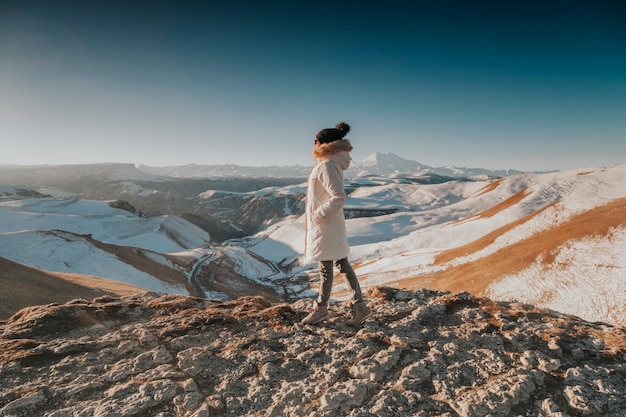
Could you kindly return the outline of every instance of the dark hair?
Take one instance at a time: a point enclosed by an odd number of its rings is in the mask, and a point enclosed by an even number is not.
[[[350,126],[344,122],[339,122],[335,128],[331,128],[323,129],[317,133],[316,138],[320,143],[328,143],[336,141],[344,138],[350,130]]]

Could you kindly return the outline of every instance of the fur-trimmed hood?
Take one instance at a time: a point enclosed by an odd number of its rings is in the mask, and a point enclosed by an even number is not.
[[[338,159],[335,155],[339,156],[340,161],[338,161],[343,169],[347,169],[350,162],[349,152],[353,150],[353,147],[348,139],[342,139],[327,143],[318,145],[313,150],[312,154],[315,159],[318,160],[333,159]],[[338,155],[344,151],[345,155],[342,159],[342,155]],[[343,159],[347,159],[344,162]]]

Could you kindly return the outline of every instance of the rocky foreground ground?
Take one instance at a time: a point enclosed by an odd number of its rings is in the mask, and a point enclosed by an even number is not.
[[[626,330],[516,303],[498,303],[466,294],[425,291],[410,292],[383,287],[372,290],[367,294],[375,315],[356,330],[342,323],[347,307],[333,304],[331,321],[314,327],[299,323],[312,301],[273,305],[260,298],[244,298],[225,303],[189,297],[148,293],[121,300],[109,297],[24,309],[0,325],[0,415],[29,417],[104,416],[438,416],[626,416]]]

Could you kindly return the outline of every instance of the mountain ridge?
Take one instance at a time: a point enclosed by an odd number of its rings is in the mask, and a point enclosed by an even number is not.
[[[35,268],[0,257],[0,320],[5,320],[18,311],[28,306],[67,302],[77,298],[91,299],[106,295],[121,297],[145,292],[145,289],[128,284],[118,280],[108,279],[80,274],[64,273],[47,271]]]
[[[626,163],[610,168],[592,168],[540,174],[523,173],[507,177],[474,179],[401,174],[346,179],[347,200],[345,209],[352,261],[364,288],[394,283],[404,287],[455,290],[475,288],[495,299],[517,299],[593,320],[607,320],[614,324],[624,324],[626,296],[619,288],[625,279],[626,257],[619,250],[626,240],[623,224],[614,220],[624,218],[619,200],[626,197],[623,181],[626,176]],[[304,226],[302,217],[305,186],[302,180],[246,179],[135,181],[123,179],[80,183],[82,187],[111,191],[102,196],[114,200],[90,201],[77,196],[54,198],[42,188],[0,187],[0,256],[45,270],[82,273],[123,280],[150,290],[200,295],[204,292],[217,300],[258,292],[258,284],[283,300],[310,296],[314,291],[315,264],[302,259]],[[535,243],[530,251],[523,247],[525,239],[551,229],[565,237],[563,226],[583,212],[590,220],[587,227],[573,227],[574,233],[566,241],[555,236]],[[487,263],[506,253],[507,259],[526,260],[511,271],[506,262]],[[535,282],[536,291],[519,291],[523,282]],[[347,295],[338,280],[335,293],[340,300]],[[515,255],[516,248],[537,257],[533,259]],[[158,277],[178,276],[174,286]],[[457,275],[455,281],[445,280],[448,271]],[[163,216],[158,211],[177,213]],[[223,185],[232,191],[218,191]],[[595,229],[607,232],[593,235]],[[548,265],[542,259],[555,260]]]
[[[416,161],[408,160],[390,152],[376,152],[360,161],[353,162],[344,175],[348,178],[359,177],[371,175],[387,175],[397,173],[408,174],[431,173],[441,175],[457,177],[490,176],[506,176],[521,172],[508,169],[493,170],[474,168],[463,168],[450,166],[435,168]],[[176,178],[187,177],[193,177],[198,178],[214,176],[281,176],[285,177],[294,176],[307,177],[310,166],[295,165],[291,166],[252,167],[231,164],[215,165],[206,165],[188,164],[190,165],[159,167],[143,165],[136,166],[140,170],[155,175],[171,176]]]

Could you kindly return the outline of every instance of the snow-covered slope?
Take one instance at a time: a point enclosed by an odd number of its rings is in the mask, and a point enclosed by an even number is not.
[[[409,164],[405,169],[424,169],[421,173],[412,171],[347,178],[346,187],[349,193],[346,212],[367,212],[372,215],[347,219],[351,259],[364,287],[388,285],[413,289],[425,287],[470,292],[499,299],[524,301],[586,318],[626,325],[626,262],[624,252],[626,229],[626,164],[608,168],[591,168],[549,173],[518,173],[510,176],[468,175],[451,178],[423,167]],[[117,267],[109,249],[100,254],[94,241],[139,248],[143,257],[167,264],[171,258],[160,254],[188,251],[188,257],[198,261],[201,279],[199,283],[206,291],[223,291],[231,277],[238,278],[235,294],[246,294],[245,280],[271,288],[278,294],[308,296],[316,289],[303,287],[306,277],[313,278],[316,265],[301,258],[305,223],[296,209],[304,191],[304,183],[254,191],[234,207],[219,205],[219,190],[196,194],[192,202],[209,213],[221,210],[239,211],[237,221],[258,224],[262,231],[246,237],[208,246],[209,234],[177,216],[142,217],[134,212],[111,208],[107,202],[48,198],[27,189],[7,186],[0,189],[0,256],[45,269],[84,273],[105,276],[142,286],[143,275]],[[376,154],[372,166],[399,167],[402,162],[395,156]],[[334,295],[338,300],[347,297],[343,280],[337,280]],[[276,216],[256,216],[265,211]],[[164,288],[175,293],[177,288]]]
[[[14,187],[3,186],[0,190],[0,257],[44,270],[59,272],[77,273],[109,278],[154,291],[188,294],[186,269],[172,262],[165,254],[184,252],[208,245],[210,237],[205,231],[177,216],[142,217],[132,212],[112,207],[110,202],[71,199],[59,200],[47,197],[32,198],[28,192],[15,193]]]
[[[1,243],[0,256],[4,258],[40,269],[49,271],[75,273],[90,275],[118,280],[147,290],[159,292],[189,294],[184,283],[167,283],[158,279],[153,275],[139,269],[131,263],[123,261],[113,253],[100,248],[88,239],[71,233],[59,230],[44,231],[4,233],[0,236]],[[174,269],[174,265],[163,256],[156,254],[152,254],[152,259]]]
[[[347,221],[352,260],[365,286],[397,284],[402,286],[467,289],[496,298],[514,299],[534,303],[590,319],[626,323],[626,268],[623,254],[626,213],[621,199],[626,198],[626,163],[612,168],[594,168],[539,174],[518,174],[507,178],[470,182],[452,182],[441,184],[397,184],[389,178],[388,184],[359,188],[350,195],[346,205],[366,207],[395,206],[399,211],[383,216],[352,219]],[[249,250],[277,261],[287,253],[296,258],[303,250],[303,227],[302,218],[286,220],[245,243]],[[494,261],[491,267],[480,262],[490,256],[495,259],[506,247],[511,252],[506,259],[523,259],[514,266],[507,266],[504,261]],[[553,230],[557,235],[532,243],[537,256],[526,260],[525,254],[536,254],[521,246],[535,236]],[[576,226],[575,220],[584,214],[592,218],[591,229]],[[541,260],[556,250],[558,255],[548,266]],[[609,215],[599,210],[608,204],[614,204]],[[308,269],[314,266],[302,260],[302,269]],[[520,290],[534,282],[533,290]],[[474,264],[478,272],[465,270]],[[571,236],[566,234],[568,228],[575,230]],[[514,253],[518,244],[521,252]],[[340,283],[337,290],[345,287]]]
[[[141,217],[129,211],[110,207],[109,202],[88,200],[41,198],[15,198],[5,197],[4,201],[0,201],[0,236],[13,232],[57,229],[79,234],[90,235],[95,239],[102,242],[139,247],[162,253],[176,252],[209,244],[210,236],[202,230],[177,216]]]

